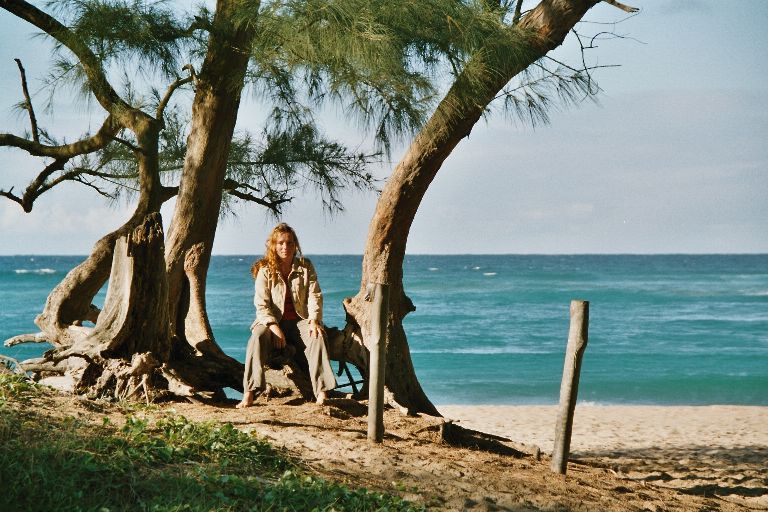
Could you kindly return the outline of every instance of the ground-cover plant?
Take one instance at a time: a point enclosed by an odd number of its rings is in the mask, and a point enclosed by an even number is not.
[[[22,375],[14,373],[4,364],[0,363],[0,406],[8,400],[12,398],[18,401],[22,401],[26,400],[31,396],[35,394],[36,387],[34,383]]]
[[[69,416],[49,415],[33,403],[43,393],[24,381],[23,377],[0,373],[0,510],[51,511],[251,511],[408,511],[421,509],[396,497],[363,489],[353,489],[306,474],[298,461],[291,459],[254,435],[239,431],[229,424],[191,422],[181,416],[168,416],[149,420],[130,415],[121,427],[106,418],[99,425]]]

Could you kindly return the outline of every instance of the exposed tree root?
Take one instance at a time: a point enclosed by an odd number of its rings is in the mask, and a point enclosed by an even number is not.
[[[26,360],[19,363],[24,372],[29,372],[48,375],[52,374],[57,375],[62,375],[67,371],[67,367],[66,363],[58,362],[58,363],[42,358],[35,358],[33,359]]]
[[[5,340],[4,345],[7,347],[11,347],[19,344],[28,343],[47,343],[49,339],[48,335],[42,331],[37,333],[32,333],[17,335],[12,337]]]

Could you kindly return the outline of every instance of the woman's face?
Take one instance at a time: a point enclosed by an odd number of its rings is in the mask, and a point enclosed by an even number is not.
[[[296,245],[295,241],[290,233],[279,233],[275,242],[275,247],[276,253],[281,262],[292,261],[296,252]]]

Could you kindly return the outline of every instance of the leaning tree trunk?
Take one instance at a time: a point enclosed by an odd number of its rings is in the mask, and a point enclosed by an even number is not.
[[[466,71],[460,74],[427,123],[417,136],[385,185],[370,225],[363,261],[361,289],[356,296],[346,299],[344,304],[351,323],[359,327],[363,340],[367,339],[370,332],[370,313],[365,296],[368,283],[388,283],[390,287],[390,312],[385,377],[389,398],[412,413],[421,412],[435,415],[439,413],[427,397],[417,379],[411,359],[407,340],[402,324],[404,316],[415,309],[403,290],[402,268],[408,234],[415,215],[427,189],[445,160],[461,140],[468,135],[489,104],[509,81],[551,50],[560,45],[568,33],[598,0],[544,0],[509,30],[519,31],[520,49],[515,56],[500,53],[491,40],[486,45],[486,52],[479,54],[468,62],[466,70],[482,66],[486,71],[481,79],[469,80]]]
[[[197,359],[201,367],[201,379],[208,380],[213,379],[221,385],[242,389],[242,364],[224,354],[215,341],[207,315],[205,303],[206,277],[221,206],[223,185],[227,166],[227,160],[235,125],[248,62],[248,42],[252,36],[252,28],[235,26],[232,17],[239,0],[219,0],[207,54],[197,79],[190,134],[188,140],[186,157],[174,213],[169,229],[166,251],[166,264],[169,283],[170,315],[172,332],[180,346],[179,351]]]
[[[168,362],[170,351],[170,340],[167,310],[167,281],[159,277],[165,272],[164,257],[164,237],[161,217],[157,211],[144,216],[140,224],[125,236],[118,238],[115,244],[108,289],[103,309],[99,315],[95,327],[87,338],[73,345],[72,350],[96,357],[115,357],[130,359],[135,353],[150,352],[161,362]]]
[[[66,388],[96,396],[113,396],[117,398],[131,398],[142,392],[148,398],[154,388],[178,387],[179,379],[170,368],[171,338],[169,329],[167,283],[165,278],[164,237],[159,209],[161,204],[161,187],[158,170],[159,122],[135,110],[132,124],[140,149],[136,151],[140,178],[140,198],[134,214],[126,224],[97,243],[91,256],[68,275],[49,299],[46,309],[39,322],[41,328],[50,327],[54,348],[37,361],[24,361],[21,366],[44,378],[63,373]],[[86,308],[103,282],[103,267],[112,255],[107,295],[104,307],[95,319],[95,326],[91,328],[76,325],[86,318]],[[68,337],[55,336],[66,332]]]
[[[130,221],[117,230],[104,236],[95,244],[89,257],[69,272],[61,282],[48,295],[43,311],[34,319],[42,334],[35,334],[55,347],[70,346],[87,334],[88,328],[81,326],[86,321],[95,323],[100,311],[92,302],[94,297],[108,279],[116,240],[130,231],[136,224]]]
[[[141,391],[148,397],[151,388],[166,387],[165,382],[159,386],[154,382],[159,374],[155,371],[170,360],[170,336],[167,309],[167,282],[163,277],[165,271],[164,258],[164,236],[159,212],[153,212],[143,217],[142,222],[130,232],[116,240],[107,294],[104,307],[89,335],[56,356],[57,359],[73,358],[79,371],[70,373],[77,376],[76,387],[95,395],[113,394],[119,398],[131,398]]]

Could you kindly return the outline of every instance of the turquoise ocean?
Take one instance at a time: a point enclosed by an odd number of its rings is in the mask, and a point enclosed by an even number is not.
[[[417,375],[430,398],[437,404],[556,404],[558,398],[569,325],[569,305],[572,298],[590,301],[589,341],[583,362],[578,400],[601,404],[723,404],[768,405],[768,255],[584,255],[562,256],[524,255],[408,255],[404,266],[404,284],[417,309],[404,319]],[[0,256],[0,339],[36,330],[32,319],[40,312],[49,291],[83,258],[74,256]],[[252,303],[253,283],[248,272],[254,256],[214,256],[209,275],[206,303],[217,340],[225,351],[242,362],[254,312]],[[355,294],[360,284],[361,256],[310,256],[317,269],[325,298],[324,314],[327,325],[343,326],[342,298]],[[35,357],[49,346],[24,345],[10,348],[0,346],[0,353],[19,359]],[[101,306],[104,289],[94,301]]]

